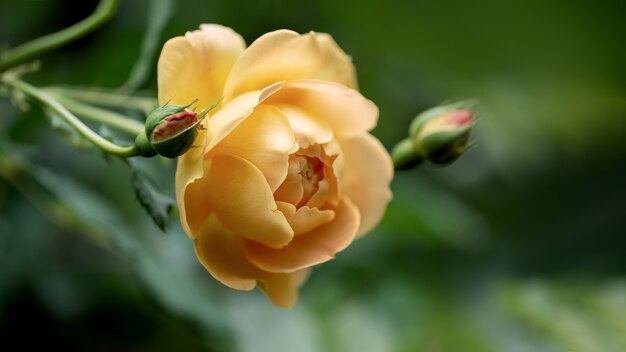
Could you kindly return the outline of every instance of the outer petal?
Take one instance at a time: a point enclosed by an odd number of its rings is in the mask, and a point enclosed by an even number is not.
[[[342,184],[342,193],[348,197],[359,209],[361,216],[361,222],[357,236],[363,235],[376,226],[383,216],[386,208],[392,196],[389,185],[393,176],[393,166],[390,156],[380,142],[368,133],[356,137],[340,141],[345,163]]]
[[[289,104],[303,110],[310,116],[326,123],[332,128],[335,137],[346,138],[361,134],[374,128],[378,118],[378,109],[374,103],[364,97],[357,91],[336,83],[323,81],[303,80],[301,81],[286,82],[282,89],[267,100],[267,104]]]
[[[203,165],[203,176],[190,183],[187,187],[176,193],[177,203],[183,228],[189,237],[196,238],[202,229],[211,212],[208,194],[211,190],[209,180],[210,160],[204,160]],[[184,172],[184,164],[179,164],[178,172]]]
[[[330,35],[325,33],[314,33],[317,39],[323,55],[325,64],[317,75],[315,79],[330,81],[339,83],[347,87],[357,89],[357,83],[356,72],[350,56],[349,56],[341,49]]]
[[[305,269],[290,273],[268,273],[259,269],[249,262],[242,249],[241,241],[219,221],[215,215],[210,215],[198,236],[194,241],[194,249],[199,260],[202,264],[213,277],[225,285],[237,290],[252,290],[258,285],[266,294],[272,303],[283,308],[290,308],[297,302],[298,294],[298,289],[308,277],[309,269]]]
[[[334,220],[310,232],[296,237],[286,246],[280,249],[273,249],[251,241],[244,241],[244,251],[251,262],[263,270],[277,273],[282,272],[286,273],[309,267],[333,259],[336,253],[342,250],[351,243],[359,226],[360,218],[358,210],[349,200],[344,198],[335,210],[335,216]]]
[[[246,160],[234,155],[222,154],[212,158],[209,183],[213,186],[208,195],[211,208],[221,222],[237,236],[261,243],[272,248],[280,248],[290,242],[294,234],[283,214],[278,210],[271,191],[264,176],[253,164]]]
[[[277,82],[261,90],[250,92],[241,95],[230,101],[209,119],[208,125],[207,138],[208,142],[207,151],[209,151],[232,131],[252,113],[256,107],[282,88],[284,82]]]
[[[349,57],[345,55],[329,35],[311,32],[303,35],[287,30],[280,30],[262,35],[242,55],[234,66],[228,79],[225,90],[226,100],[245,92],[261,89],[274,82],[286,80],[318,79],[336,82],[356,89],[356,81],[354,68]]]
[[[309,269],[304,269],[291,273],[286,273],[270,274],[268,280],[259,280],[259,285],[266,294],[272,303],[283,308],[290,308],[294,306],[298,298],[298,289],[306,280],[310,271]]]
[[[212,213],[208,218],[194,242],[194,247],[197,257],[203,265],[211,274],[216,279],[229,287],[240,290],[252,290],[256,285],[256,279],[264,275],[264,273],[249,262],[242,250],[240,240],[218,220],[216,216]]]
[[[203,159],[204,151],[206,148],[206,131],[199,131],[195,143],[203,146],[200,148],[192,148],[187,152],[178,158],[175,181],[175,191],[176,199],[183,227],[188,235],[193,238],[198,227],[191,228],[190,219],[187,218],[186,192],[189,185],[196,180],[202,178],[205,173],[207,167],[211,164]],[[200,205],[200,208],[208,208],[208,205]],[[200,221],[195,225],[200,225],[204,222]],[[190,200],[197,205],[196,200]],[[193,216],[198,216],[198,213]],[[197,202],[203,202],[199,200]]]
[[[288,120],[276,109],[270,106],[258,106],[252,115],[245,120],[214,148],[210,153],[225,153],[239,156],[253,163],[264,175],[273,193],[287,177],[289,155],[296,146],[295,137]]]
[[[158,64],[158,80],[159,102],[163,104],[169,101],[173,104],[181,104],[188,103],[194,99],[199,99],[199,106],[203,108],[211,105],[223,95],[223,89],[227,78],[235,62],[245,49],[245,43],[239,35],[229,28],[213,24],[203,24],[199,30],[186,33],[184,37],[175,37],[166,42],[161,53]]]

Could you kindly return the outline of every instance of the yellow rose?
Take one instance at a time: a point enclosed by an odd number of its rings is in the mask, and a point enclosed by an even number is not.
[[[200,148],[194,148],[179,158],[176,176],[176,195],[183,227],[193,241],[198,258],[211,275],[224,284],[237,290],[251,290],[258,285],[275,305],[286,307],[293,306],[297,300],[298,288],[306,278],[311,267],[331,259],[358,237],[372,229],[380,220],[391,197],[389,186],[393,173],[391,159],[381,143],[368,133],[377,124],[378,108],[357,91],[355,71],[350,59],[328,34],[312,33],[301,35],[284,29],[263,35],[247,48],[242,38],[230,28],[208,23],[184,36],[171,39],[164,46],[158,64],[159,102],[182,105],[197,98],[201,108],[206,108],[223,96],[223,101],[204,122],[195,143]]]

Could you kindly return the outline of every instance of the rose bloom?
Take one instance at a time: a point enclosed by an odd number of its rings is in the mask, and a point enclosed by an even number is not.
[[[377,124],[378,108],[358,92],[354,67],[349,58],[328,34],[312,33],[301,35],[284,29],[263,35],[246,48],[243,38],[228,27],[205,23],[200,29],[169,40],[164,46],[158,64],[159,103],[185,104],[197,98],[201,110],[224,98],[205,120],[192,149],[179,158],[176,176],[176,194],[182,225],[193,242],[197,257],[214,278],[234,289],[251,290],[258,285],[275,305],[289,308],[296,303],[299,287],[306,278],[311,267],[332,259],[356,238],[367,233],[379,222],[391,197],[389,186],[393,173],[391,159],[381,143],[368,133]]]

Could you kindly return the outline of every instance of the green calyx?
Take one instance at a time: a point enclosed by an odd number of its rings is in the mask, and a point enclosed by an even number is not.
[[[434,164],[447,164],[455,160],[465,151],[470,132],[470,125],[468,127],[456,130],[439,132],[425,135],[421,138],[414,138],[414,145],[417,152],[425,159]]]

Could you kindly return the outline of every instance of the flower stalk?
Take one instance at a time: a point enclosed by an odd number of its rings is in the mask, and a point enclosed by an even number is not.
[[[23,81],[17,75],[11,74],[4,74],[0,80],[10,88],[15,89],[21,92],[53,110],[70,125],[84,138],[93,144],[105,153],[126,158],[139,155],[138,151],[136,146],[121,146],[111,142],[95,132],[86,125],[50,94]],[[136,126],[128,118],[123,121],[118,121],[118,127],[123,126],[127,131],[135,130]],[[106,122],[106,119],[100,116],[102,122]]]
[[[101,0],[93,14],[79,22],[69,27],[54,33],[43,36],[18,46],[4,53],[0,58],[0,71],[3,71],[18,64],[32,59],[45,52],[55,49],[73,41],[91,32],[99,27],[111,18],[115,13],[120,0]]]

